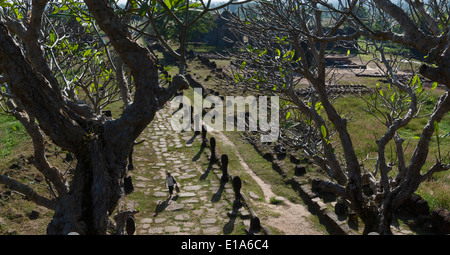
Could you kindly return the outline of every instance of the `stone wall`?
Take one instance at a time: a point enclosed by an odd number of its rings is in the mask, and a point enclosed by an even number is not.
[[[349,85],[330,85],[326,86],[326,90],[328,94],[345,94],[349,93],[356,94],[370,93],[371,89],[361,84],[351,84]],[[306,96],[312,92],[310,89],[300,89],[296,91],[299,96]]]
[[[442,207],[439,207],[431,212],[431,225],[433,230],[440,234],[450,234],[450,212]]]

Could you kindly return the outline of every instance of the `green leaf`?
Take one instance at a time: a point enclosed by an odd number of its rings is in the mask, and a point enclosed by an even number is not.
[[[417,77],[417,82],[418,86],[416,90],[417,93],[421,93],[423,90],[422,83],[419,77],[416,75]]]
[[[326,129],[324,125],[321,125],[321,132],[324,139],[327,140],[326,138],[327,134],[327,133]]]
[[[277,43],[281,44],[285,44],[285,42],[284,41],[288,38],[285,36],[281,37],[281,38],[277,36],[276,39],[277,37]]]
[[[7,2],[7,0],[0,0],[0,7],[11,7],[14,5],[11,3]]]
[[[164,0],[164,2],[169,9],[173,8],[172,7],[172,1],[170,0]]]
[[[417,74],[413,77],[411,84],[411,86],[415,86],[415,85],[417,82],[418,77]]]
[[[83,58],[85,58],[91,55],[92,51],[92,49],[90,49],[86,50],[83,54]]]
[[[291,51],[287,51],[283,56],[283,58],[285,58],[290,57],[288,58],[292,60],[295,54],[295,50],[289,50]]]
[[[276,91],[277,86],[275,84],[272,90],[275,91]]]
[[[290,117],[291,113],[289,112],[288,111],[286,115],[286,119],[287,121]]]
[[[52,44],[56,41],[56,38],[54,32],[52,31],[49,35],[51,45]]]
[[[203,5],[199,2],[195,3],[189,4],[189,8],[192,9],[194,9],[202,6]]]
[[[69,6],[67,5],[62,6],[60,9],[59,7],[59,11],[64,11],[69,9]]]
[[[279,57],[281,56],[281,51],[278,49],[276,49],[276,52]]]
[[[259,52],[259,57],[260,57],[267,53],[267,49],[265,48],[264,47],[264,52],[263,50],[260,54]]]
[[[431,91],[435,89],[437,87],[438,83],[437,82],[433,82],[431,89]]]
[[[393,93],[391,97],[391,102],[394,102],[396,94],[397,93]]]
[[[235,73],[234,75],[235,79],[235,82],[238,83],[240,82],[240,79],[239,74]]]
[[[94,91],[95,91],[95,85],[96,84],[92,83],[91,82],[90,87],[89,89],[91,93]]]
[[[439,125],[437,121],[434,121],[434,130],[437,134],[439,131]]]
[[[323,107],[321,103],[322,102],[318,102],[317,104],[316,102],[315,109],[316,111],[320,111]]]
[[[347,51],[347,56],[351,55],[350,54],[350,50]]]
[[[383,97],[384,96],[382,90],[379,90],[379,94]]]
[[[144,17],[146,13],[149,8],[148,0],[142,4],[140,9],[139,11],[139,15],[140,17]]]
[[[241,70],[245,68],[246,64],[246,63],[244,60],[241,65]]]

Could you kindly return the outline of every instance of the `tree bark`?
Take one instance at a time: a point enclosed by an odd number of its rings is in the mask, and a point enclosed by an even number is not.
[[[114,149],[108,143],[106,137],[100,134],[88,141],[85,147],[87,151],[76,155],[77,161],[75,172],[68,195],[64,197],[56,208],[54,216],[47,229],[47,234],[67,234],[70,232],[77,232],[81,234],[106,234],[108,218],[117,205],[121,192],[120,180],[125,176],[126,170],[126,158],[117,158],[121,156],[113,153]]]

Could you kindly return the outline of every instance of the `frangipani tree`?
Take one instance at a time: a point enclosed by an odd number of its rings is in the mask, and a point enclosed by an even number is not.
[[[280,137],[289,145],[304,150],[330,177],[317,182],[318,187],[336,194],[361,218],[365,226],[364,233],[375,232],[382,234],[391,234],[390,226],[394,211],[417,190],[420,184],[436,172],[449,170],[448,154],[437,155],[435,164],[429,169],[422,169],[427,159],[431,138],[437,132],[439,123],[450,110],[450,81],[447,77],[449,48],[448,1],[357,1],[339,1],[333,4],[328,1],[274,0],[270,1],[256,1],[256,5],[246,8],[241,8],[241,12],[231,18],[236,32],[246,37],[249,42],[241,42],[241,52],[237,57],[242,65],[235,70],[236,81],[257,89],[280,94],[289,104],[290,110],[285,111],[288,118],[298,113],[295,125],[286,126]],[[375,141],[377,145],[377,160],[373,170],[364,169],[355,151],[355,147],[348,128],[348,116],[337,110],[333,103],[333,97],[327,93],[327,85],[335,85],[337,74],[334,68],[327,66],[326,58],[337,45],[360,47],[360,43],[368,40],[371,46],[366,48],[380,57],[379,63],[390,85],[389,90],[377,87],[375,95],[367,100],[368,110],[381,120],[385,128],[385,133]],[[426,56],[417,72],[433,81],[433,90],[440,82],[446,91],[437,101],[419,137],[418,142],[410,159],[405,159],[403,139],[398,131],[418,115],[424,95],[422,84],[417,75],[412,75],[407,83],[399,80],[393,61],[388,61],[391,56],[384,51],[383,42],[411,48]],[[386,146],[391,140],[395,143],[396,159],[390,165],[386,158]],[[298,90],[299,81],[308,81],[310,94],[302,97]],[[371,194],[364,192],[364,184],[370,184]]]

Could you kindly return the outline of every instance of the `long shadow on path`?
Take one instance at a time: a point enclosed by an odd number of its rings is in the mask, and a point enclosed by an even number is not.
[[[223,228],[223,233],[226,235],[233,233],[235,221],[239,210],[242,206],[242,205],[239,200],[235,200],[233,204],[233,210],[231,213],[227,213],[228,217],[230,218],[229,222],[226,223]]]
[[[171,198],[173,199],[169,198],[171,197],[168,198],[164,201],[159,201],[155,209],[155,215],[154,213],[153,217],[157,217],[159,213],[165,210],[169,205],[171,200],[174,201],[176,201],[178,199],[178,195],[175,196]]]
[[[221,198],[221,196],[223,192],[225,185],[225,183],[221,183],[221,184],[217,192],[213,195],[211,199],[211,203],[217,203]]]

